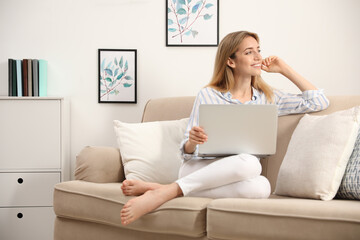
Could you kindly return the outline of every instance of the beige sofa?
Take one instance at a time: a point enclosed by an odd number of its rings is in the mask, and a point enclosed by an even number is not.
[[[268,199],[216,199],[185,197],[175,199],[166,203],[156,210],[146,215],[137,221],[125,227],[120,224],[120,210],[130,198],[122,194],[120,187],[124,177],[119,150],[111,147],[85,147],[78,156],[74,181],[64,182],[56,185],[54,193],[54,210],[56,214],[54,240],[82,239],[86,240],[145,239],[275,239],[360,239],[360,201],[346,200],[336,200],[326,201],[284,197],[273,195]],[[150,100],[145,108],[142,121],[171,120],[188,117],[192,108],[194,97],[179,97]],[[293,115],[279,118],[277,151],[275,155],[262,159],[263,173],[269,180],[274,190],[279,169],[293,131],[302,115]],[[360,96],[339,96],[329,98],[331,103],[327,110],[315,114],[320,115],[360,105]]]

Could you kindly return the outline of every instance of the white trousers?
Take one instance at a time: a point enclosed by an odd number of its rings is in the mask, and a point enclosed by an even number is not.
[[[182,190],[184,196],[216,198],[268,198],[271,191],[270,183],[265,177],[260,175],[262,169],[259,159],[254,156],[247,154],[241,154],[223,158],[218,158],[210,160],[202,159],[197,159],[185,160],[182,165],[179,172],[179,178],[176,182]]]

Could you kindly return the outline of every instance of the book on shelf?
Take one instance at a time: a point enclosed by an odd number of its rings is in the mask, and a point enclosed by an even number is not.
[[[45,60],[40,59],[39,62],[39,95],[40,97],[47,96],[47,61]]]
[[[8,96],[12,96],[13,95],[12,88],[13,84],[12,83],[12,59],[8,59],[8,87],[9,85],[8,90]]]
[[[38,96],[43,97],[47,96],[47,61],[42,59],[8,59],[8,87],[9,85],[8,94],[10,96]]]
[[[28,68],[27,70],[28,65],[28,61],[27,59],[23,59],[22,64],[22,74],[23,78],[22,81],[23,79],[22,85],[23,83],[23,87],[22,91],[23,89],[22,95],[24,96],[28,96]]]
[[[21,60],[16,60],[17,76],[17,96],[22,96],[22,64]]]
[[[16,64],[16,60],[12,60],[12,82],[11,80],[12,86],[12,96],[17,96],[17,75]]]
[[[28,59],[28,96],[33,96],[32,85],[33,87],[32,80],[32,63],[31,59]]]
[[[32,62],[33,67],[32,71],[33,77],[33,96],[39,96],[39,85],[38,68],[38,62],[40,62],[36,59],[33,59]]]

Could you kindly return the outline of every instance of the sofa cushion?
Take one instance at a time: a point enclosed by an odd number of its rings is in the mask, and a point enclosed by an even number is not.
[[[277,196],[272,195],[270,199],[217,199],[211,202],[208,207],[207,219],[208,225],[208,237],[212,239],[239,239],[239,235],[244,239],[324,239],[328,240],[335,239],[357,239],[360,235],[360,216],[356,210],[359,206],[359,201],[343,200],[321,201],[309,199],[301,199]]]
[[[295,130],[292,136],[285,156],[280,168],[275,191],[276,194],[298,197],[312,198],[326,200],[331,200],[336,194],[341,182],[348,161],[354,146],[359,127],[360,115],[360,108],[356,107],[350,109],[336,112],[328,115],[318,116],[305,115],[300,121]]]
[[[54,197],[54,210],[57,216],[72,219],[89,222],[93,222],[117,227],[146,232],[162,233],[194,237],[206,236],[206,208],[211,199],[201,198],[176,198],[164,204],[154,211],[142,217],[133,223],[126,226],[121,225],[120,212],[125,203],[131,198],[123,195],[121,189],[121,183],[109,183],[101,184],[75,180],[67,182],[60,183],[55,186]]]
[[[76,159],[75,180],[81,180],[91,182],[103,183],[110,182],[119,182],[123,181],[124,177],[123,167],[121,163],[120,153],[118,148],[102,146],[87,146],[77,155]]]
[[[207,236],[197,237],[187,237],[178,235],[153,233],[128,229],[102,224],[91,222],[80,221],[72,219],[59,217],[55,219],[54,236],[54,240],[119,240],[208,240]]]
[[[185,130],[189,119],[183,119],[181,120],[164,121],[140,123],[126,123],[116,120],[114,122],[114,127],[120,151],[125,173],[126,179],[137,179],[148,182],[153,182],[165,184],[174,182],[178,177],[178,173],[182,160],[180,152],[180,144],[184,137]]]

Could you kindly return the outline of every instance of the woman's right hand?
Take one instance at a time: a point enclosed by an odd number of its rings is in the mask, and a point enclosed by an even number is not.
[[[196,147],[198,144],[202,144],[206,142],[208,138],[203,128],[198,126],[195,126],[190,130],[189,135],[189,140],[186,142],[185,147],[185,152],[188,153],[192,153],[195,151]]]

